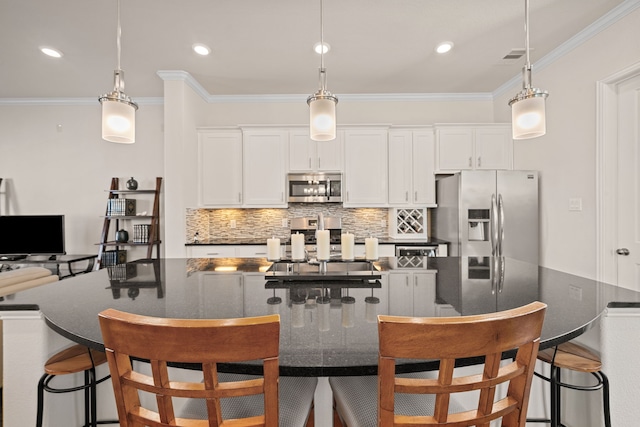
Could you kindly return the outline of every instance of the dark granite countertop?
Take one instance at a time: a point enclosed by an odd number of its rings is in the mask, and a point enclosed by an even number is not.
[[[258,238],[214,238],[210,239],[204,239],[196,243],[192,242],[185,243],[185,246],[197,246],[220,245],[266,245],[266,238],[256,239]],[[408,246],[417,245],[427,245],[448,244],[449,242],[439,239],[434,238],[414,239],[409,239],[395,238],[386,236],[386,237],[378,237],[379,244],[383,244],[404,245]],[[363,238],[355,238],[355,244],[365,244],[365,239]],[[281,244],[290,244],[290,239],[281,239]]]
[[[349,288],[348,284],[340,283],[319,285],[287,283],[281,286],[267,286],[264,271],[272,264],[264,259],[169,259],[152,262],[137,262],[93,272],[6,296],[0,303],[0,310],[40,310],[51,328],[74,341],[102,349],[102,345],[97,316],[100,311],[110,308],[151,316],[175,318],[211,318],[242,317],[279,313],[281,317],[281,374],[286,375],[327,376],[376,374],[377,366],[377,327],[374,314],[421,315],[428,316],[483,313],[504,310],[539,300],[548,304],[541,344],[545,348],[576,337],[595,325],[605,307],[611,302],[640,303],[640,293],[511,259],[442,257],[427,258],[420,268],[401,268],[397,258],[381,259],[378,264],[382,273],[381,287]],[[414,298],[413,292],[393,275],[403,273],[422,278],[426,297]],[[315,297],[323,294],[331,297],[327,328],[321,328]],[[432,362],[404,362],[399,368],[404,371],[433,369]],[[250,364],[224,366],[225,370],[236,372],[256,372],[259,368]],[[343,312],[341,298],[347,294],[356,299],[353,313]],[[504,281],[492,280],[492,271],[505,271]],[[365,303],[365,298],[373,295],[379,299],[377,304]],[[307,301],[294,309],[293,300]]]

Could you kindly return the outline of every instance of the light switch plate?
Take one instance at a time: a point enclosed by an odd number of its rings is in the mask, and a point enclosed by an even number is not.
[[[569,211],[582,211],[582,199],[580,198],[570,198],[569,201]]]

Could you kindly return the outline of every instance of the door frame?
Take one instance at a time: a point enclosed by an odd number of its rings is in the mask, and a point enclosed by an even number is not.
[[[626,68],[596,82],[596,276],[597,280],[617,285],[617,264],[615,250],[618,246],[617,237],[617,209],[619,196],[617,191],[618,125],[618,99],[617,88],[619,84],[629,79],[640,75],[640,61]]]

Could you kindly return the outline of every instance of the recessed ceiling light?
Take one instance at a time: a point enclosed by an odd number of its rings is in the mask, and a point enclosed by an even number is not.
[[[314,51],[318,54],[322,54],[320,53],[326,54],[330,49],[330,45],[327,43],[326,42],[322,43],[319,42],[314,45]],[[322,50],[322,46],[324,46],[324,50]]]
[[[63,56],[62,52],[50,47],[40,47],[40,51],[46,55],[51,57],[58,58],[62,57]]]
[[[442,54],[449,52],[453,47],[454,46],[453,42],[446,41],[448,42],[443,42],[437,45],[435,49],[437,53]]]
[[[210,54],[211,50],[208,46],[200,43],[199,43],[192,45],[193,50],[198,54],[204,56],[206,56]]]

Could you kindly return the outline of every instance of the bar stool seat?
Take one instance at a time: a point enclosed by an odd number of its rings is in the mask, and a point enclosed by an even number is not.
[[[82,345],[76,344],[57,353],[47,360],[44,367],[45,372],[38,383],[38,402],[36,426],[41,427],[43,422],[44,402],[44,391],[52,393],[67,393],[81,390],[85,391],[85,425],[94,427],[98,424],[117,424],[118,420],[102,421],[96,421],[97,406],[96,401],[96,385],[110,378],[109,374],[100,380],[96,379],[95,367],[103,364],[107,361],[105,353]],[[56,376],[72,374],[84,372],[84,384],[80,386],[64,388],[56,388],[48,385]]]
[[[602,364],[599,356],[581,345],[570,342],[565,342],[556,347],[539,351],[538,359],[551,365],[551,376],[548,378],[536,372],[535,375],[551,384],[551,419],[528,419],[527,422],[544,422],[551,423],[551,427],[563,426],[561,419],[561,408],[560,391],[562,387],[576,390],[591,391],[603,390],[603,406],[605,427],[611,427],[610,416],[609,383],[607,376],[602,371]],[[597,383],[593,385],[581,386],[562,382],[560,374],[561,369],[591,374],[597,379]]]

